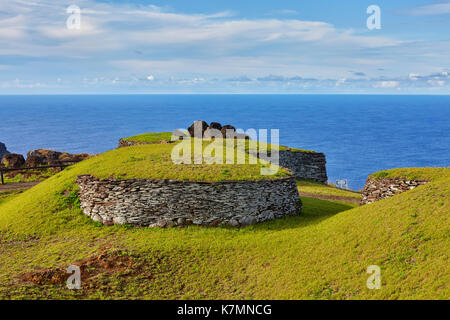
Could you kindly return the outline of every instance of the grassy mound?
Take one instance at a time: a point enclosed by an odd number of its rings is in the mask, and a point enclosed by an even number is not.
[[[145,143],[152,144],[164,142],[170,142],[172,134],[171,132],[162,132],[160,133],[145,133],[129,137],[122,139],[125,141],[131,141],[141,143]],[[258,141],[256,148],[252,146],[248,140],[245,140],[245,151],[250,151],[248,150],[256,151],[260,149],[264,145],[269,152],[272,148],[272,144],[264,143]],[[315,151],[295,148],[291,148],[286,146],[282,146],[278,146],[279,150],[290,150],[294,152],[313,152]],[[225,146],[226,142],[226,139],[223,139]],[[237,148],[237,146],[234,147]]]
[[[360,207],[338,202],[303,197],[303,215],[288,217],[241,229],[191,227],[166,229],[132,228],[125,226],[102,226],[93,222],[82,214],[73,184],[74,177],[88,169],[97,171],[100,176],[124,173],[114,171],[114,166],[140,154],[148,145],[111,152],[105,156],[121,160],[110,160],[110,170],[102,169],[101,155],[73,166],[32,188],[0,204],[0,297],[5,299],[34,298],[66,299],[89,298],[200,299],[204,298],[241,299],[411,299],[433,298],[449,299],[448,246],[449,241],[448,214],[450,207],[449,191],[450,179],[448,173],[425,185],[393,197]],[[61,270],[72,263],[82,267],[82,290],[67,290]],[[381,290],[369,290],[366,286],[368,265],[377,265],[381,267],[382,285]],[[142,172],[136,171],[133,175],[139,176]]]
[[[369,176],[372,178],[398,178],[410,180],[428,180],[433,181],[441,178],[450,175],[450,167],[425,167],[423,168],[400,168],[385,170],[374,173]]]
[[[176,144],[156,144],[154,145],[140,145],[112,150],[105,153],[82,162],[65,170],[71,173],[65,175],[73,178],[77,175],[86,174],[90,174],[98,178],[132,179],[132,178],[155,179],[166,179],[184,181],[206,181],[241,180],[249,180],[272,179],[278,177],[290,176],[289,172],[280,168],[278,172],[275,176],[261,175],[261,167],[268,167],[268,163],[258,159],[257,164],[249,164],[249,160],[253,157],[245,153],[246,164],[193,164],[194,152],[193,144],[191,156],[192,164],[176,164],[172,161],[171,152]],[[238,153],[231,151],[235,159]],[[208,144],[204,143],[202,148],[206,148]],[[230,150],[224,149],[224,154]],[[58,178],[62,174],[56,174]]]
[[[146,133],[133,136],[122,139],[125,141],[131,141],[135,142],[152,144],[157,143],[166,142],[170,142],[172,137],[172,133],[170,132],[163,132],[159,133]]]

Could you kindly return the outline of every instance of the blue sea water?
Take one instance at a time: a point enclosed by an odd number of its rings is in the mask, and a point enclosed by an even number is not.
[[[170,131],[176,128],[185,128],[195,120],[215,121],[244,129],[280,129],[280,144],[326,153],[327,167],[329,179],[332,183],[337,179],[347,179],[351,188],[356,190],[362,188],[368,174],[379,170],[398,167],[429,166],[450,166],[450,96],[360,95],[103,95],[43,96],[0,96],[0,141],[6,144],[9,151],[24,154],[31,149],[46,148],[74,153],[99,153],[116,147],[119,138],[146,132]]]

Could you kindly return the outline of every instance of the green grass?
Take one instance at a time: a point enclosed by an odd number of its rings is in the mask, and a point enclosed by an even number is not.
[[[301,215],[284,218],[240,229],[195,227],[164,229],[138,228],[126,226],[100,226],[83,215],[79,207],[73,182],[76,174],[90,170],[106,174],[106,170],[100,168],[110,163],[108,158],[126,159],[125,153],[108,152],[103,161],[96,157],[73,166],[0,205],[0,297],[6,299],[209,299],[449,299],[448,247],[449,241],[450,177],[446,175],[418,188],[372,204],[356,208],[349,204],[303,197],[304,208]],[[42,268],[64,267],[87,257],[95,257],[105,250],[131,257],[138,267],[101,273],[88,281],[82,277],[82,289],[78,291],[67,290],[64,283],[39,285],[20,282],[21,275]],[[381,266],[382,287],[379,291],[366,289],[366,268],[370,265]],[[138,158],[148,151],[145,147],[123,149]]]
[[[430,180],[432,181],[450,175],[450,167],[425,167],[423,168],[400,168],[385,170],[374,173],[370,175],[370,177],[377,178],[401,178],[411,180]]]
[[[15,197],[24,191],[24,189],[19,189],[19,190],[1,191],[0,192],[0,205],[11,199]]]
[[[125,141],[132,141],[144,143],[149,143],[149,144],[162,142],[163,141],[167,141],[167,142],[171,141],[172,133],[170,132],[162,132],[158,133],[146,133],[133,136],[122,139]]]
[[[261,175],[261,167],[268,167],[268,163],[261,160],[256,164],[249,164],[249,160],[252,156],[244,154],[246,164],[189,164],[176,164],[172,162],[171,152],[176,144],[156,144],[154,145],[142,145],[134,146],[112,150],[105,153],[82,162],[79,166],[73,166],[74,173],[81,174],[91,174],[98,178],[104,178],[113,177],[117,179],[143,178],[148,179],[165,179],[189,181],[211,181],[236,180],[258,180],[289,176],[289,172],[280,168],[275,176]],[[191,159],[195,158],[192,151]],[[205,148],[209,143],[204,143]],[[234,158],[238,155],[235,151]],[[223,149],[225,153],[229,149]]]
[[[326,184],[308,180],[297,179],[297,185],[300,192],[310,193],[313,194],[329,196],[344,197],[359,199],[361,198],[361,193],[352,191],[341,189],[331,185]]]
[[[4,177],[5,184],[17,183],[28,182],[42,181],[60,171],[58,170],[60,169],[46,168],[45,169],[41,169],[35,170],[37,169],[29,170],[21,170],[21,172],[13,176],[15,177],[9,177],[9,173],[6,173]]]

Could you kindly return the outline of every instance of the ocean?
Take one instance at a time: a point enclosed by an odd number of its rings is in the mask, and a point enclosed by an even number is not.
[[[350,189],[357,190],[363,187],[368,174],[384,169],[401,167],[450,166],[450,96],[364,95],[60,95],[29,96],[0,96],[0,142],[4,142],[10,152],[25,154],[31,149],[44,148],[73,153],[100,153],[117,147],[118,139],[145,132],[171,131],[177,128],[186,128],[195,120],[214,121],[244,129],[280,129],[280,144],[326,153],[329,182],[334,182],[338,179],[347,179]]]

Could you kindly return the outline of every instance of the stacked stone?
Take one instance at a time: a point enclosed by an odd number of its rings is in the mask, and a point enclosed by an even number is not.
[[[141,179],[119,180],[110,179],[100,180],[88,175],[78,176],[76,183],[80,188],[79,195],[82,211],[94,220],[106,225],[117,224],[129,224],[141,226],[157,227],[180,226],[190,224],[209,226],[227,225],[235,227],[248,225],[281,217],[300,213],[302,205],[299,196],[294,177],[282,178],[274,180],[246,181],[197,182],[166,180],[155,180]]]
[[[208,123],[201,120],[197,120],[187,129],[191,137],[200,138],[205,138],[218,137],[219,135],[224,138],[229,138],[250,139],[247,135],[241,133],[237,133],[235,127],[231,125],[226,125],[222,126],[219,122],[211,122],[208,126]]]
[[[369,177],[362,191],[361,205],[371,203],[383,199],[391,197],[395,195],[406,191],[411,190],[421,185],[423,185],[429,182],[428,180],[410,180],[395,178],[373,178]]]
[[[326,169],[326,159],[323,153],[299,151],[283,150],[279,150],[279,165],[292,171],[296,178],[303,179],[309,179],[324,183],[328,181]],[[263,154],[253,154],[256,156],[267,161],[271,161],[270,154],[268,151],[267,156]]]

